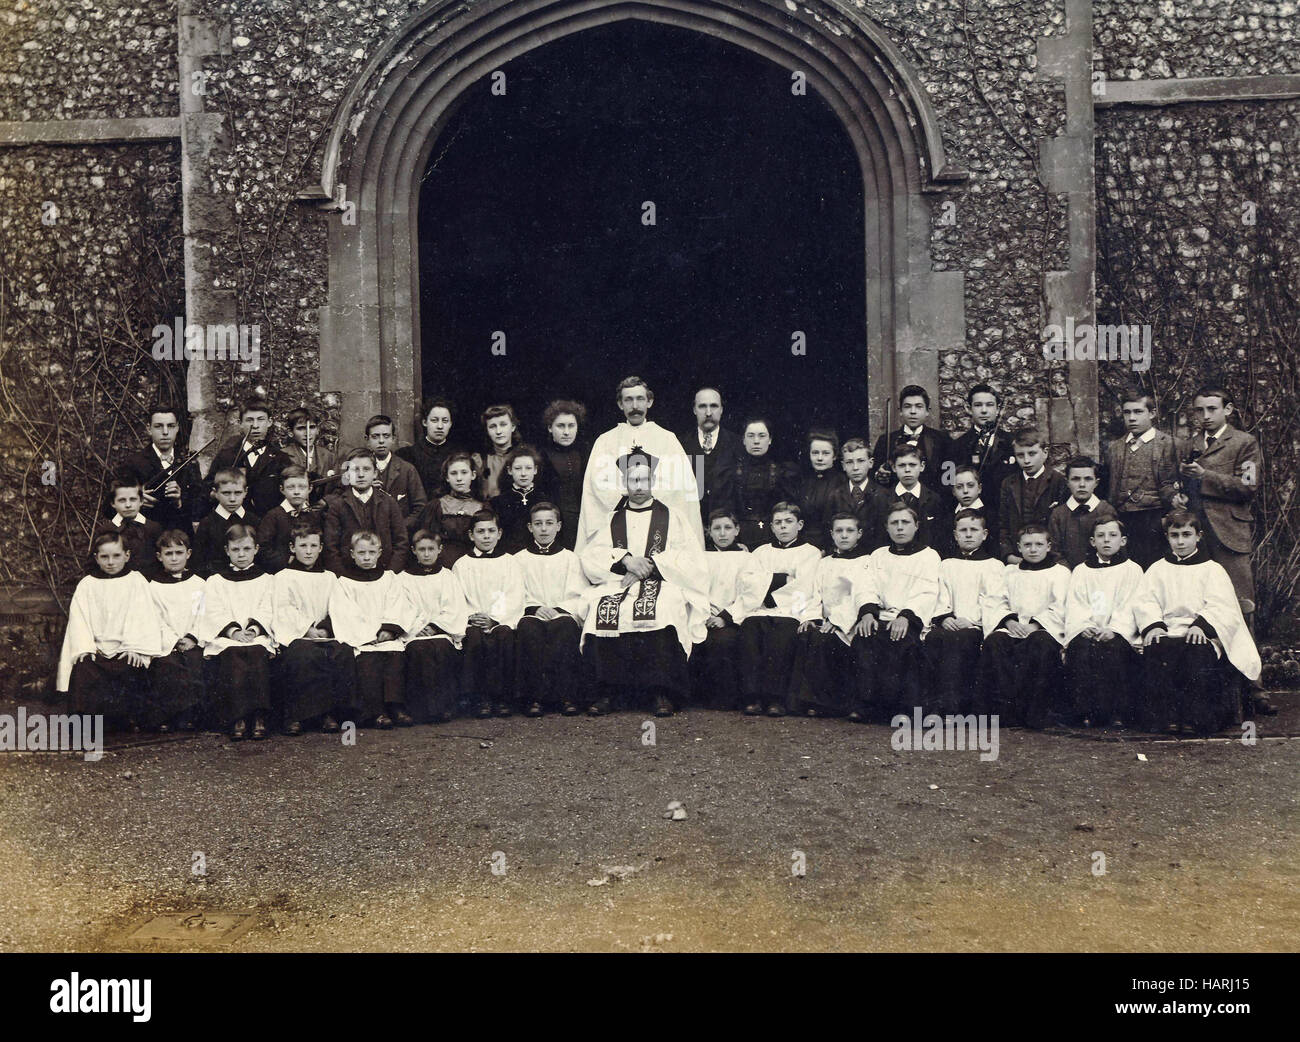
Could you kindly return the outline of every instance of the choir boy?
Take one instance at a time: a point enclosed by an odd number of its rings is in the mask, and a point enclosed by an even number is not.
[[[395,439],[393,422],[387,415],[376,415],[367,420],[366,429],[367,447],[375,459],[377,470],[374,487],[385,491],[399,507],[403,521],[419,516],[425,506],[427,498],[421,479],[414,465],[394,453]]]
[[[739,523],[734,510],[719,508],[710,512],[708,529],[709,541],[705,555],[709,581],[709,617],[705,622],[706,636],[704,641],[694,646],[689,662],[692,686],[697,701],[710,709],[735,709],[740,685],[738,661],[740,629],[746,611],[740,579],[750,564],[750,553],[738,543]]]
[[[1145,630],[1144,671],[1146,677],[1143,722],[1149,730],[1180,729],[1207,736],[1233,723],[1237,715],[1238,684],[1230,682],[1235,670],[1251,681],[1260,677],[1260,656],[1242,615],[1232,583],[1225,570],[1204,551],[1201,521],[1187,510],[1173,510],[1163,521],[1169,552],[1146,571],[1146,583],[1161,616]]]
[[[68,711],[74,714],[99,714],[126,722],[131,720],[144,708],[147,697],[147,668],[153,658],[163,654],[161,625],[143,575],[129,567],[130,555],[119,532],[107,532],[93,538],[91,567],[74,590],[57,670],[56,690],[67,697]]]
[[[418,723],[447,722],[453,718],[462,694],[463,641],[468,623],[468,612],[464,592],[452,569],[440,563],[442,548],[440,536],[436,531],[420,529],[412,536],[412,549],[415,559],[400,576],[413,612],[413,619],[405,638],[407,708]]]
[[[949,438],[942,432],[926,424],[930,411],[930,398],[928,392],[920,385],[908,385],[901,390],[899,396],[900,427],[886,435],[879,436],[871,456],[879,465],[875,475],[876,482],[887,489],[892,488],[897,480],[891,467],[895,451],[901,446],[906,445],[916,450],[919,459],[924,466],[921,479],[927,487],[941,497],[945,495],[942,480],[942,464],[948,457]]]
[[[260,519],[245,504],[247,484],[243,471],[233,468],[225,468],[212,475],[212,481],[217,501],[216,505],[199,524],[195,530],[193,548],[194,552],[193,565],[195,572],[201,576],[206,577],[227,566],[226,535],[230,527],[237,525],[250,527],[255,531]]]
[[[980,659],[987,618],[1003,598],[1004,565],[986,549],[987,529],[984,515],[972,510],[958,510],[954,520],[956,554],[941,561],[939,572],[939,596],[933,621],[924,643],[932,677],[933,705],[925,707],[936,714],[982,712],[986,699],[980,689]]]
[[[352,649],[356,686],[351,701],[361,721],[372,720],[379,729],[390,729],[393,725],[410,726],[414,721],[405,708],[403,637],[413,623],[414,612],[399,576],[382,567],[382,539],[374,531],[358,530],[349,537],[349,562],[340,572],[329,599],[329,615],[335,638]]]
[[[1122,726],[1133,721],[1133,709],[1140,705],[1133,681],[1140,676],[1140,634],[1159,618],[1140,567],[1126,556],[1123,523],[1117,519],[1101,520],[1093,528],[1091,542],[1094,552],[1072,573],[1066,605],[1065,664],[1073,717],[1085,726]]]
[[[1033,428],[1025,428],[1013,437],[1014,454],[1020,471],[1005,478],[999,493],[999,519],[998,526],[1002,541],[1000,556],[1012,564],[1017,563],[1016,544],[1017,535],[1026,524],[1047,525],[1051,510],[1067,498],[1069,490],[1064,477],[1047,465],[1047,443],[1045,435]]]
[[[1075,456],[1066,463],[1066,480],[1070,493],[1066,501],[1053,508],[1049,516],[1048,531],[1052,547],[1072,570],[1082,563],[1091,549],[1090,538],[1093,527],[1103,519],[1115,520],[1118,515],[1110,503],[1097,497],[1094,490],[1097,484],[1097,464],[1088,456]]]
[[[408,535],[401,507],[387,492],[374,486],[378,472],[375,457],[369,449],[356,449],[348,454],[344,463],[350,474],[350,486],[328,499],[324,522],[326,567],[340,574],[349,564],[352,536],[360,530],[376,534],[381,543],[380,557],[376,566],[381,571],[400,572],[405,566],[408,555]]]
[[[532,504],[528,525],[529,545],[513,554],[523,577],[525,608],[515,630],[515,691],[517,701],[531,717],[541,716],[546,708],[560,708],[565,715],[576,715],[588,702],[581,692],[581,665],[580,648],[585,595],[589,587],[576,554],[558,542],[562,524],[559,507],[545,500]]]
[[[514,660],[515,628],[523,614],[525,595],[523,573],[514,557],[504,553],[500,546],[501,531],[496,514],[486,509],[474,514],[470,533],[473,545],[469,553],[458,559],[452,570],[464,590],[469,613],[464,646],[464,674],[466,695],[477,705],[478,718],[510,715],[514,681]]]
[[[1154,427],[1156,405],[1154,397],[1137,387],[1124,390],[1121,407],[1126,433],[1123,439],[1113,439],[1107,447],[1108,483],[1106,499],[1120,514],[1128,533],[1128,555],[1145,570],[1167,551],[1160,518],[1172,506],[1179,489],[1178,452],[1173,437]]]
[[[134,478],[117,477],[110,482],[110,502],[115,514],[108,520],[97,526],[97,532],[116,532],[120,534],[124,544],[130,555],[131,566],[149,578],[156,570],[156,543],[163,530],[157,522],[146,518],[142,512],[143,491]]]
[[[1071,572],[1052,551],[1047,529],[1044,525],[1030,524],[1021,528],[1016,543],[1018,562],[1004,566],[1000,596],[992,599],[982,619],[985,635],[983,657],[984,685],[988,708],[999,716],[1002,726],[1026,726],[1037,729],[1056,723],[1065,715],[1060,694],[1063,676],[1061,659],[1065,628],[1065,611]]]
[[[322,733],[334,733],[339,730],[338,715],[350,708],[354,674],[352,649],[335,639],[329,610],[337,577],[322,566],[323,534],[318,522],[309,516],[295,524],[285,540],[291,555],[286,566],[274,576],[274,611],[272,626],[275,642],[283,649],[278,658],[282,697],[283,732],[291,737],[301,734],[303,722],[319,720]]]
[[[259,741],[267,736],[266,721],[271,708],[270,662],[277,649],[271,627],[274,616],[274,580],[256,564],[257,547],[255,530],[251,525],[235,523],[225,531],[226,566],[217,570],[206,580],[198,636],[209,669],[207,688],[209,708],[215,726],[228,730],[231,740],[238,741],[248,736]]]
[[[845,507],[858,518],[862,533],[861,547],[868,553],[889,542],[885,533],[885,516],[892,499],[871,477],[873,462],[865,441],[860,438],[851,438],[844,443],[841,450],[841,466],[846,476]]]
[[[812,717],[842,715],[847,712],[853,700],[850,679],[853,664],[851,646],[857,619],[856,589],[860,588],[859,573],[869,566],[861,540],[861,526],[855,514],[844,512],[834,515],[828,525],[833,552],[819,561],[800,583],[807,591],[818,617],[806,619],[799,624],[789,701],[790,711]]]
[[[803,522],[798,504],[782,500],[773,506],[770,517],[772,540],[752,551],[749,567],[742,577],[742,595],[759,604],[741,623],[739,663],[745,715],[756,715],[766,711],[769,716],[783,716],[794,663],[796,634],[800,623],[818,617],[810,597],[794,581],[815,570],[822,552],[802,537]]]
[[[285,567],[292,557],[289,539],[291,528],[310,519],[319,525],[309,501],[311,489],[308,473],[303,467],[293,464],[285,467],[281,473],[281,501],[262,518],[258,525],[259,562],[268,573],[275,574]]]
[[[490,507],[498,516],[502,531],[501,544],[503,552],[512,554],[524,549],[532,543],[531,507],[546,496],[546,492],[536,486],[544,461],[539,451],[530,445],[521,445],[508,452],[501,481],[502,491],[491,500]]]
[[[896,501],[888,512],[886,526],[891,545],[877,549],[869,556],[867,568],[858,573],[859,588],[853,592],[859,615],[853,645],[858,678],[855,705],[848,718],[854,722],[865,722],[872,716],[890,717],[896,712],[920,707],[924,661],[920,635],[930,623],[938,602],[940,557],[920,539],[917,510],[908,504]]]
[[[203,650],[198,640],[199,624],[204,599],[205,581],[189,568],[192,552],[189,534],[184,529],[168,529],[157,541],[156,556],[160,566],[149,581],[149,591],[162,628],[162,655],[150,662],[149,673],[151,691],[148,720],[139,720],[142,726],[154,726],[161,732],[193,729],[201,714],[204,699]]]

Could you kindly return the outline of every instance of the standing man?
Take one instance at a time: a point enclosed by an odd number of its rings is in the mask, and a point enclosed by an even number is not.
[[[684,538],[693,539],[696,549],[703,551],[703,527],[698,505],[699,493],[690,460],[675,435],[646,418],[655,398],[645,381],[637,376],[630,376],[619,382],[615,397],[626,420],[598,437],[593,446],[584,475],[581,511],[576,549],[579,554],[598,532],[607,527],[609,515],[623,500],[623,488],[618,463],[635,445],[657,459],[652,495],[675,513],[683,515]]]
[[[656,716],[668,716],[685,701],[689,689],[688,660],[693,644],[703,641],[709,610],[707,562],[696,530],[698,511],[693,501],[674,509],[651,494],[658,460],[636,445],[615,463],[624,492],[614,510],[608,512],[580,555],[582,570],[595,588],[588,593],[581,648],[597,686],[598,700],[590,711],[596,716],[609,709],[615,697],[630,687],[632,692],[618,701],[652,703]]]
[[[696,391],[694,401],[695,427],[682,437],[682,443],[689,458],[696,478],[699,495],[701,518],[707,519],[712,509],[730,504],[733,498],[731,492],[734,472],[742,454],[741,439],[734,432],[721,428],[720,423],[723,413],[723,399],[720,390],[705,386]]]
[[[150,520],[158,522],[164,530],[177,528],[189,535],[193,533],[193,524],[202,517],[210,503],[197,460],[191,460],[183,467],[177,467],[188,454],[180,451],[175,447],[180,433],[179,413],[170,406],[158,405],[151,409],[146,431],[152,444],[147,448],[129,455],[116,467],[117,476],[133,479],[140,484],[143,491],[142,513]],[[148,491],[164,479],[168,479],[152,493]],[[134,561],[133,565],[140,567],[144,562]]]

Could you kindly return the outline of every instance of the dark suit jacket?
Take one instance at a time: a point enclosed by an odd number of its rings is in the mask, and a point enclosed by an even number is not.
[[[741,438],[733,432],[719,427],[712,452],[705,454],[699,443],[698,427],[693,426],[679,435],[679,440],[693,467],[699,491],[702,520],[707,530],[709,512],[713,509],[732,506],[734,498],[734,472],[744,453]]]
[[[418,515],[423,509],[427,501],[427,496],[418,472],[413,464],[392,452],[385,472],[381,473],[382,488],[397,504],[402,511],[403,520]]]
[[[245,505],[243,517],[232,515],[229,519],[223,518],[213,509],[199,523],[194,534],[191,568],[197,574],[205,578],[224,567],[229,562],[225,550],[225,537],[227,529],[237,523],[249,525],[256,529],[261,519]]]
[[[258,525],[258,563],[266,572],[275,573],[286,567],[292,555],[289,546],[289,538],[294,519],[280,504],[267,512]],[[323,508],[307,507],[300,520],[312,520],[323,526]]]
[[[161,489],[154,494],[156,505],[142,509],[147,518],[158,523],[163,529],[178,528],[191,535],[193,523],[200,519],[210,506],[207,488],[204,484],[197,460],[193,460],[173,476],[181,490],[181,502],[178,508],[173,500],[164,496]],[[115,468],[117,475],[139,481],[143,489],[157,483],[165,472],[151,446],[125,457]],[[174,462],[178,462],[189,454],[178,446],[175,450]]]
[[[1191,507],[1212,530],[1215,536],[1227,549],[1240,553],[1249,553],[1253,548],[1253,515],[1252,502],[1262,476],[1262,457],[1258,441],[1251,435],[1229,425],[1222,436],[1196,459],[1206,470],[1199,482],[1182,479]],[[1189,460],[1192,452],[1200,450],[1202,439],[1200,435],[1179,444],[1180,462]]]
[[[942,496],[946,495],[942,479],[943,462],[948,458],[948,435],[934,428],[924,425],[918,444],[925,466],[921,474],[921,483]],[[885,435],[881,435],[877,438],[872,454],[874,467],[873,476],[888,492],[896,482],[890,457],[894,448],[904,442],[902,427]]]
[[[338,573],[350,562],[350,538],[356,531],[371,530],[380,536],[381,552],[378,567],[385,570],[400,571],[405,567],[408,551],[408,535],[399,504],[381,489],[374,489],[370,500],[363,505],[349,488],[327,499],[324,523],[324,558],[326,567]]]
[[[209,473],[209,488],[215,474],[223,469],[236,468],[244,470],[249,488],[245,507],[260,517],[279,503],[283,497],[280,488],[280,474],[284,467],[290,464],[290,460],[272,440],[268,439],[265,449],[258,457],[253,467],[249,469],[243,449],[244,435],[240,433],[225,443],[215,457]]]
[[[1019,469],[1015,462],[1011,435],[999,428],[994,435],[992,444],[985,452],[980,448],[978,432],[972,427],[948,443],[946,461],[955,466],[974,464],[980,469],[981,499],[990,513],[990,520],[996,520],[1002,482]],[[995,552],[996,545],[990,542],[988,546],[990,553]]]
[[[157,557],[156,541],[164,530],[156,521],[146,518],[144,525],[134,521],[124,521],[120,527],[114,524],[111,518],[100,521],[95,527],[93,535],[97,536],[107,533],[121,533],[125,549],[130,553],[129,567],[144,574],[147,578],[156,573],[161,567]],[[190,534],[187,525],[186,534]]]
[[[916,498],[916,502],[910,503],[918,512],[918,536],[924,539],[927,545],[938,548],[943,544],[943,525],[951,520],[951,514],[946,511],[943,499],[935,492],[919,482],[916,491],[910,494]],[[880,514],[880,545],[887,545],[889,540],[886,526],[889,506],[898,498],[892,486],[885,490],[885,501],[877,507]]]
[[[1066,479],[1047,464],[1038,494],[1030,498],[1026,493],[1026,482],[1020,470],[1004,479],[999,498],[999,526],[1002,559],[1018,553],[1018,531],[1024,524],[1036,523],[1047,526],[1052,508],[1064,501],[1070,495]]]
[[[859,546],[867,553],[888,543],[885,529],[886,509],[894,499],[869,478],[866,484],[864,497],[861,502],[855,503],[846,478],[845,487],[842,492],[846,510],[855,514],[860,522],[862,534]]]

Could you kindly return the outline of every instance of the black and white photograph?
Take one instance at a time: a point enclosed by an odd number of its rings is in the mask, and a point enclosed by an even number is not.
[[[336,975],[354,994],[434,981],[416,960],[370,961],[368,953],[868,954],[867,977],[891,992],[931,981],[1028,1025],[1049,1011],[1089,1025],[1173,1015],[1230,1023],[1286,1001],[1264,975],[1300,936],[1300,3],[1276,0],[8,0],[0,18],[0,933],[6,1004],[81,1024],[190,1024],[196,1003],[274,1017]],[[309,975],[286,958],[329,956]]]

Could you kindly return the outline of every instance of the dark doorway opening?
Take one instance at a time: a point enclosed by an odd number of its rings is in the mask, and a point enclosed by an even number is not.
[[[777,450],[793,457],[798,436],[814,425],[828,425],[844,435],[865,432],[868,414],[862,178],[856,153],[840,121],[814,92],[792,93],[792,72],[741,48],[692,31],[631,19],[559,39],[504,65],[506,95],[493,96],[489,77],[467,89],[436,143],[419,199],[422,391],[450,395],[460,406],[459,439],[478,439],[477,413],[493,401],[513,403],[529,440],[545,439],[539,416],[551,398],[574,397],[589,407],[588,438],[619,421],[612,388],[628,372],[643,375],[657,395],[651,418],[676,430],[690,430],[693,389],[704,383],[720,386],[726,398],[725,426],[737,430],[748,413],[765,413],[773,422]],[[505,355],[491,352],[495,331],[505,332]],[[806,336],[806,355],[792,351],[795,331]],[[655,205],[655,225],[642,223],[647,200]]]

